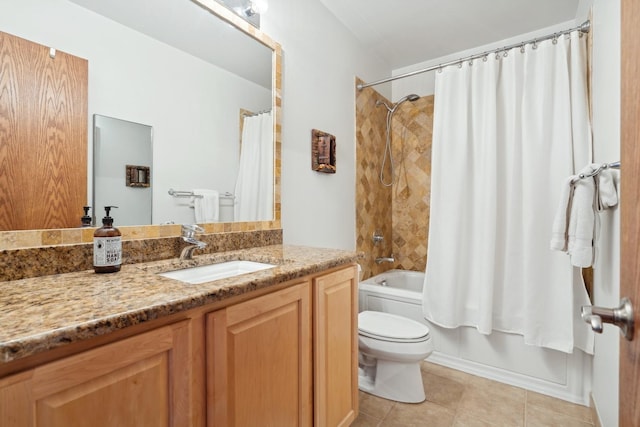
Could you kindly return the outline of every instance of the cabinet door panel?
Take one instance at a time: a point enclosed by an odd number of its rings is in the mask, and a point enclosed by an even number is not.
[[[357,365],[357,287],[355,267],[341,270],[316,278],[314,282],[314,375],[315,426],[347,426],[356,418],[358,406]]]
[[[207,318],[208,332],[207,356],[208,362],[208,408],[213,409],[208,418],[209,425],[246,426],[309,426],[311,419],[311,378],[310,297],[309,284],[305,283],[288,288],[209,314]]]
[[[135,426],[151,425],[160,427],[168,425],[169,414],[168,399],[168,354],[163,353],[141,361],[111,374],[96,378],[62,391],[45,397],[36,402],[37,425],[44,427],[60,427],[84,425],[90,419],[92,427],[124,426],[126,425]]]
[[[0,380],[0,426],[70,427],[91,425],[96,427],[125,426],[188,426],[192,424],[192,402],[194,397],[190,387],[191,373],[188,362],[192,356],[189,346],[189,322],[185,321],[167,326],[40,366],[32,370]],[[14,407],[11,402],[21,402]]]

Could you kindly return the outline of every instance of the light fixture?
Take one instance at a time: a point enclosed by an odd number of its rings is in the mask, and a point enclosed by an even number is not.
[[[215,0],[219,3],[231,10],[237,15],[250,24],[259,29],[260,27],[261,14],[265,13],[268,8],[268,0]]]
[[[249,0],[248,5],[244,10],[244,14],[248,17],[265,13],[268,8],[268,0]]]

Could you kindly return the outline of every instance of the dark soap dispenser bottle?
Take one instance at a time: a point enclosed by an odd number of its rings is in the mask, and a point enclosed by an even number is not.
[[[84,214],[81,218],[81,226],[84,227],[91,227],[92,225],[92,218],[89,214],[90,206],[83,206]]]
[[[117,228],[113,227],[113,219],[110,215],[110,210],[118,206],[105,206],[106,216],[102,219],[103,226],[97,229],[94,234],[94,271],[97,273],[111,273],[120,271],[122,260],[122,250],[121,233]]]

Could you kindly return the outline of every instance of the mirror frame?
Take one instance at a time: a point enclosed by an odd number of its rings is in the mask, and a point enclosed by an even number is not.
[[[237,232],[281,229],[281,162],[282,70],[282,47],[267,35],[238,16],[224,6],[214,0],[184,0],[196,3],[212,14],[217,19],[221,19],[269,48],[273,51],[272,60],[272,87],[273,97],[272,101],[274,142],[274,215],[272,221],[211,223],[202,224],[206,234],[228,232]],[[5,250],[29,248],[57,245],[67,245],[91,243],[96,227],[79,228],[5,231],[0,232],[0,250]],[[118,227],[122,234],[123,240],[146,239],[154,238],[179,237],[181,232],[181,224],[159,225],[127,226]],[[80,211],[78,218],[82,216]]]

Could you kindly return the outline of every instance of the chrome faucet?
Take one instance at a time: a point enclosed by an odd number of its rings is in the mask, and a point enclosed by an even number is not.
[[[200,241],[195,238],[196,233],[203,233],[205,229],[194,224],[183,224],[181,229],[182,231],[182,240],[189,244],[189,245],[183,248],[180,255],[180,261],[193,259],[193,251],[196,249],[203,249],[208,245],[204,242]]]
[[[393,256],[393,254],[392,253],[390,257],[379,257],[375,259],[376,264],[380,264],[384,262],[388,262],[391,263],[395,262],[395,260]]]

